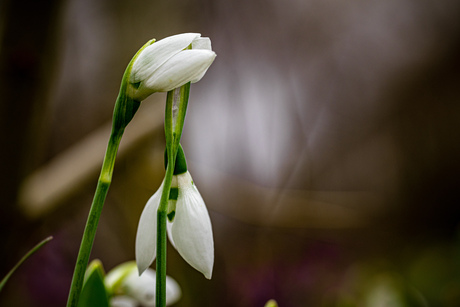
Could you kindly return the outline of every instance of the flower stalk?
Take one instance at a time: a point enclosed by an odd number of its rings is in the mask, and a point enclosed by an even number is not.
[[[114,108],[112,129],[95,193],[90,209],[81,242],[72,280],[67,303],[67,307],[77,307],[80,295],[83,285],[85,272],[88,264],[99,220],[109,187],[110,187],[115,161],[119,145],[125,129],[134,116],[140,105],[140,101],[133,99],[131,93],[132,90],[130,86],[131,72],[133,64],[141,52],[148,46],[152,44],[155,40],[151,40],[144,45],[136,54],[129,63],[124,73],[118,97]]]
[[[156,268],[157,272],[156,277],[156,306],[162,307],[166,306],[166,265],[167,229],[166,225],[167,213],[167,207],[175,165],[176,156],[182,133],[188,101],[190,89],[190,81],[181,87],[168,92],[166,101],[165,118],[165,128],[166,148],[168,160],[166,170],[163,189],[157,213],[157,233]]]
[[[98,223],[109,187],[110,187],[113,171],[116,155],[123,132],[123,131],[116,131],[111,134],[97,186],[86,224],[83,235],[72,280],[67,306],[77,306],[79,298],[83,285],[84,276],[89,259],[97,228]]]

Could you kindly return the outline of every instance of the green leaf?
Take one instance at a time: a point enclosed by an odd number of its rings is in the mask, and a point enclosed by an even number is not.
[[[21,264],[37,251],[44,245],[49,242],[52,238],[52,236],[50,236],[43,240],[30,250],[8,273],[1,281],[0,284],[0,291],[1,291],[8,280],[14,272],[18,269]]]
[[[89,265],[87,269],[85,274],[85,278],[82,290],[78,304],[78,307],[109,307],[109,301],[107,292],[105,288],[104,281],[104,276],[105,274],[103,269],[102,264],[99,260],[93,260]]]

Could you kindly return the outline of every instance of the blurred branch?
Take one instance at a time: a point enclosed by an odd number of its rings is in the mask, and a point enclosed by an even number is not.
[[[19,201],[22,210],[25,215],[32,219],[40,218],[78,192],[79,188],[97,175],[101,166],[111,128],[111,123],[107,123],[84,139],[53,159],[48,163],[35,171],[24,180],[21,186]],[[138,112],[131,124],[127,127],[117,156],[122,157],[140,142],[163,127],[164,105],[156,101],[144,102],[140,107],[145,111]]]
[[[235,178],[218,171],[189,163],[194,173],[197,184],[203,194],[209,209],[250,224],[261,226],[297,228],[334,229],[344,229],[366,227],[372,224],[374,219],[384,208],[382,198],[376,193],[361,191],[322,191],[290,190],[264,187],[239,178]]]
[[[372,223],[372,217],[377,216],[382,207],[381,199],[377,194],[363,191],[323,191],[283,190],[264,187],[229,175],[215,170],[191,163],[199,186],[205,196],[210,210],[216,211],[244,222],[264,226],[333,229],[364,227]],[[21,208],[25,215],[32,219],[40,218],[64,202],[78,191],[80,187],[96,176],[100,168],[105,148],[110,132],[111,123],[108,123],[28,176],[21,185],[20,200]],[[163,104],[154,101],[141,104],[142,109],[127,128],[118,153],[120,158],[126,155],[131,149],[163,127]]]

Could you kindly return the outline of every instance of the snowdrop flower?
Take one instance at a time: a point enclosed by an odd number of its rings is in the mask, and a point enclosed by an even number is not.
[[[135,262],[127,262],[115,268],[107,274],[105,281],[105,285],[108,291],[113,295],[110,301],[111,307],[137,307],[139,304],[146,307],[155,306],[156,276],[156,272],[151,269],[147,269],[140,277],[138,274],[136,264]],[[166,305],[170,305],[175,303],[181,298],[181,290],[179,284],[172,278],[166,275]]]
[[[142,50],[133,63],[129,82],[131,87],[130,94],[134,100],[141,101],[150,95],[155,92],[167,92],[179,87],[189,82],[195,83],[199,81],[203,76],[217,55],[212,51],[210,39],[197,33],[185,33],[168,37],[156,42],[153,39],[151,44]]]
[[[206,206],[188,171],[173,176],[168,206],[167,223],[167,229],[169,240],[183,258],[194,268],[204,274],[207,279],[211,279],[214,260],[214,247],[211,222]],[[138,227],[136,242],[136,258],[140,275],[152,264],[156,256],[157,226],[157,213],[163,188],[163,182],[160,187],[148,201],[141,215]]]

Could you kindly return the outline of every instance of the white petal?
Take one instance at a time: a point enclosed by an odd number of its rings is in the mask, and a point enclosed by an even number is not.
[[[105,288],[110,295],[117,293],[119,293],[118,289],[121,283],[127,275],[131,274],[134,271],[138,271],[136,263],[137,262],[131,261],[120,264],[109,271],[106,275],[104,279]]]
[[[176,248],[173,237],[172,237],[171,233],[172,225],[174,223],[169,222],[169,219],[167,222],[167,232],[168,238],[170,242],[173,246],[175,248]]]
[[[156,256],[157,225],[157,212],[160,202],[161,195],[163,188],[163,182],[160,187],[148,201],[141,215],[137,232],[135,249],[137,265],[139,270],[139,274],[142,274],[153,262]]]
[[[209,67],[207,68],[200,74],[199,74],[189,81],[192,83],[195,83],[201,80],[202,78],[206,73]]]
[[[136,272],[134,272],[126,277],[124,281],[122,286],[126,295],[128,295],[137,300],[143,306],[155,306],[156,280],[156,273],[153,269],[148,269],[139,277]],[[180,299],[181,295],[181,290],[179,284],[172,278],[166,275],[166,305],[170,305],[176,302]]]
[[[138,305],[136,300],[128,296],[115,296],[110,299],[110,307],[137,307]]]
[[[175,218],[172,224],[171,233],[177,249],[181,256],[193,267],[204,274],[206,278],[211,279],[214,260],[214,247],[211,222],[204,202],[200,194],[193,183],[189,172],[177,176],[179,179],[179,194],[176,206],[176,213]]]
[[[206,37],[199,37],[192,41],[192,49],[199,49],[208,50],[212,51],[211,41],[210,38]]]
[[[146,86],[157,92],[166,92],[181,86],[193,80],[195,82],[199,81],[203,74],[213,62],[216,55],[213,51],[205,50],[184,50],[173,57],[157,69],[156,73],[147,80],[146,81]]]
[[[158,41],[147,47],[141,52],[133,64],[130,81],[133,83],[145,81],[150,76],[164,63],[169,59],[190,45],[196,38],[200,37],[200,34],[196,33],[185,33],[168,37]]]
[[[192,43],[192,49],[199,49],[208,50],[212,51],[211,40],[207,37],[197,37]],[[201,74],[197,75],[194,79],[190,80],[193,83],[195,83],[199,81],[205,74],[207,70],[206,68]]]

